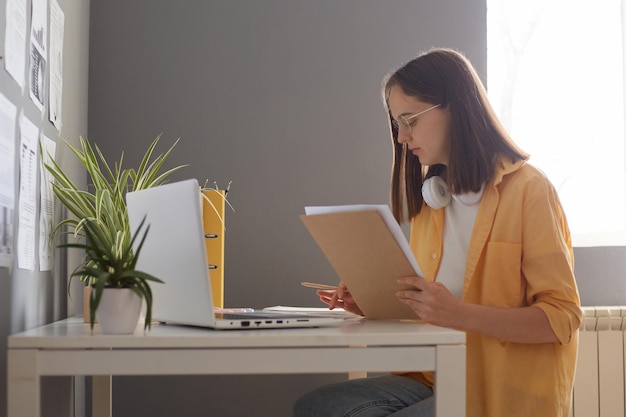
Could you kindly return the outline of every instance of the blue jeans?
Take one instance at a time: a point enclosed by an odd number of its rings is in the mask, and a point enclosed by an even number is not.
[[[305,395],[295,402],[293,409],[293,417],[407,417],[434,417],[434,401],[432,388],[416,380],[407,377],[392,375],[372,378],[356,379],[320,387]]]

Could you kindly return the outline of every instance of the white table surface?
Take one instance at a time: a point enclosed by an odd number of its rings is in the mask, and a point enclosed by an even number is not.
[[[436,370],[436,390],[437,416],[465,416],[465,333],[417,322],[350,320],[333,327],[298,329],[212,330],[193,327],[155,324],[147,333],[140,324],[134,335],[102,335],[97,324],[93,332],[80,318],[70,318],[8,337],[8,417],[40,416],[40,377],[46,375],[94,375],[94,416],[111,416],[111,375],[188,375],[340,373]]]

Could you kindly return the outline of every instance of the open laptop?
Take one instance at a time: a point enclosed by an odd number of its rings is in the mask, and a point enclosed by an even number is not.
[[[211,289],[202,220],[200,187],[196,179],[192,179],[127,193],[126,198],[131,230],[135,232],[145,217],[144,231],[146,224],[150,227],[136,266],[137,270],[147,272],[164,281],[164,283],[154,283],[151,287],[153,294],[152,318],[159,322],[208,327],[218,329],[243,329],[297,327],[315,327],[341,323],[343,318],[302,314],[257,311],[241,313],[215,313]]]

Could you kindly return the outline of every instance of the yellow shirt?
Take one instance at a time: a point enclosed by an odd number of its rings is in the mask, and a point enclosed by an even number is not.
[[[579,327],[581,315],[579,298],[574,276],[573,253],[570,234],[560,202],[553,186],[541,172],[522,161],[515,163],[500,161],[493,180],[485,189],[474,226],[468,252],[462,296],[464,302],[496,307],[509,307],[536,306],[544,311],[554,332],[560,343],[526,344],[507,342],[473,332],[467,332],[467,417],[567,417],[569,413],[576,361]],[[425,205],[411,223],[411,247],[426,279],[431,281],[435,280],[443,249],[443,230],[445,209],[434,210]],[[433,383],[433,374],[424,373],[412,376]]]

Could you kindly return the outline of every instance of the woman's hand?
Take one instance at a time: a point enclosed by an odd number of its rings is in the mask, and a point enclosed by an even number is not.
[[[410,307],[422,320],[435,325],[447,327],[457,327],[460,318],[463,303],[453,296],[450,292],[443,284],[436,282],[430,282],[424,279],[417,277],[405,277],[398,280],[398,284],[411,288],[398,291],[396,295],[399,300]]]
[[[559,341],[552,328],[544,311],[536,306],[529,306],[513,308],[492,307],[462,302],[453,296],[443,284],[435,282],[430,282],[417,277],[406,277],[398,280],[399,284],[410,288],[398,291],[396,295],[400,301],[408,305],[419,317],[427,322],[435,325],[480,333],[500,340],[518,343],[558,343]]]
[[[342,308],[347,311],[355,314],[363,316],[364,314],[353,299],[351,294],[344,283],[340,282],[336,290],[317,290],[316,293],[322,302],[328,305],[329,309],[332,310],[335,308]]]

